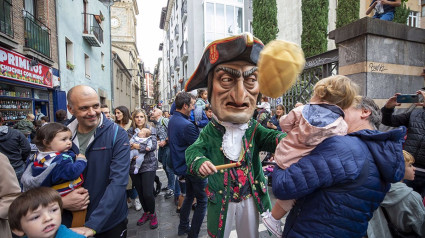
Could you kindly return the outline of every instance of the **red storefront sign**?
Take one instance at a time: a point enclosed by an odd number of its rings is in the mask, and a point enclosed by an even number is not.
[[[53,77],[51,68],[45,65],[39,64],[34,66],[30,66],[31,59],[17,53],[0,47],[0,77],[2,77],[14,80],[41,86],[52,88],[52,79]]]

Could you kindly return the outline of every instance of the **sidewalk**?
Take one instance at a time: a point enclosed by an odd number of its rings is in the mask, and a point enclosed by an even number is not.
[[[129,220],[127,238],[138,238],[142,237],[159,238],[172,237],[177,238],[177,229],[179,222],[179,217],[176,211],[176,206],[175,206],[172,198],[168,199],[164,199],[164,194],[162,191],[156,198],[156,211],[158,218],[159,225],[157,229],[151,230],[149,227],[149,222],[141,226],[136,226],[137,220],[142,216],[142,210],[138,212],[134,210],[134,208],[129,209],[128,222]],[[208,237],[207,235],[206,216],[205,218],[199,234],[199,238],[204,238]],[[158,169],[157,173],[163,186],[166,186],[167,182],[165,173],[162,169]],[[270,238],[270,237],[266,229],[260,220],[260,237],[263,238]],[[272,204],[274,204],[276,199],[271,193],[271,189],[269,186],[269,191],[271,195]],[[232,238],[237,236],[234,228],[230,237]],[[193,210],[191,214],[193,216]],[[184,235],[179,237],[185,237]]]

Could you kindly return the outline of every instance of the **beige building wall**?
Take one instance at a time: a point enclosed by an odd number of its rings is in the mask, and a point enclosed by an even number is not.
[[[277,13],[278,27],[279,31],[277,37],[277,39],[289,41],[301,45],[302,23],[301,0],[277,0]]]
[[[121,60],[124,65],[122,67],[126,68],[130,74],[130,80],[127,85],[128,89],[123,89],[119,88],[119,92],[115,96],[115,103],[124,100],[116,97],[120,95],[128,98],[128,103],[126,106],[132,111],[137,108],[141,107],[140,77],[141,73],[139,70],[138,63],[140,62],[138,49],[136,43],[136,31],[137,21],[136,17],[139,13],[136,0],[124,0],[119,2],[115,2],[111,9],[111,28],[112,50],[118,54]],[[118,74],[117,77],[121,77]],[[128,93],[123,93],[128,91]]]

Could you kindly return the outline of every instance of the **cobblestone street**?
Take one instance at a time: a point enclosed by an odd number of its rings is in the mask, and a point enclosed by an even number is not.
[[[173,202],[173,198],[167,199],[164,198],[164,193],[162,192],[156,197],[156,211],[158,216],[159,226],[158,228],[153,230],[149,228],[149,222],[141,226],[136,225],[137,220],[141,217],[143,211],[135,211],[134,208],[129,209],[128,222],[128,231],[127,238],[134,238],[145,237],[154,238],[177,237],[177,229],[179,222],[179,216],[176,212],[176,207]],[[161,169],[157,170],[157,174],[160,178],[161,183],[162,183],[164,187],[167,183],[165,172]],[[206,216],[205,218],[198,237],[203,238],[209,237],[207,236],[206,221]],[[266,237],[270,237],[264,226],[260,220],[260,237],[264,238]],[[233,229],[230,237],[237,237],[235,229]],[[274,196],[271,195],[272,204],[274,204],[275,200]],[[269,186],[269,190],[271,193],[271,189]],[[190,214],[193,215],[193,212]]]

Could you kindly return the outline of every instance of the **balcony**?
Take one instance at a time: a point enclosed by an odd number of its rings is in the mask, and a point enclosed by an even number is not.
[[[174,70],[179,71],[180,69],[180,62],[179,57],[175,57],[174,60]]]
[[[1,4],[0,2],[1,9],[0,7],[0,32],[1,32],[12,37],[14,36],[13,27],[13,13],[12,4],[7,0],[3,0]]]
[[[186,21],[187,17],[187,0],[183,0],[182,6],[181,9],[181,14],[182,20],[181,20],[183,24]]]
[[[103,30],[99,23],[99,17],[97,17],[97,15],[85,13],[83,13],[83,20],[84,24],[83,37],[87,42],[90,46],[96,47],[100,47],[103,42]]]
[[[184,62],[187,61],[188,57],[188,43],[189,42],[185,41],[181,44],[183,45],[180,47],[181,54],[180,54],[182,58],[183,63]]]
[[[179,27],[178,29],[179,25],[176,25],[174,30],[175,38],[177,41],[179,37]]]
[[[24,10],[23,12],[24,18],[25,30],[24,34],[25,38],[25,47],[32,49],[41,54],[49,58],[50,58],[50,29],[38,20],[32,15],[28,12]]]

